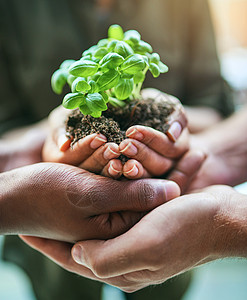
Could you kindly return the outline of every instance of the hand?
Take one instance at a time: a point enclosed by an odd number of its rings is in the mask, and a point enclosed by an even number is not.
[[[191,148],[200,148],[209,155],[209,156],[192,182],[189,188],[191,190],[205,187],[206,186],[214,184],[225,184],[234,186],[243,182],[246,181],[247,157],[247,142],[245,132],[247,129],[246,115],[247,111],[247,107],[246,107],[229,118],[208,130],[203,132],[203,133],[192,136],[191,141]]]
[[[137,181],[131,181],[121,182],[89,173],[79,168],[65,165],[50,163],[42,163],[17,169],[0,174],[0,185],[1,197],[0,201],[1,221],[1,234],[25,234],[72,242],[80,240],[98,238],[111,238],[124,232],[136,223],[146,212],[163,203],[179,195],[180,191],[179,187],[173,182],[149,179]]]
[[[149,285],[161,283],[172,277],[199,265],[212,260],[229,256],[239,256],[246,257],[247,233],[245,229],[247,208],[246,197],[237,193],[233,189],[223,186],[216,186],[199,193],[180,197],[158,207],[145,216],[142,220],[127,232],[121,236],[111,240],[103,241],[97,240],[80,242],[75,245],[72,250],[73,259],[82,265],[79,274],[114,285],[127,292],[133,292]],[[74,267],[77,272],[80,268]]]
[[[110,176],[116,178],[122,175],[130,179],[135,179],[147,177],[159,176],[163,175],[172,168],[178,159],[188,150],[189,142],[187,130],[183,130],[187,122],[183,108],[179,100],[169,95],[166,95],[157,90],[151,89],[147,89],[143,91],[143,98],[155,97],[158,101],[163,101],[169,97],[169,101],[175,103],[176,109],[169,118],[168,123],[171,125],[166,134],[145,126],[134,126],[128,129],[126,133],[128,139],[124,140],[119,146],[113,143],[108,143],[105,137],[100,134],[94,134],[86,137],[77,142],[72,149],[69,149],[70,141],[65,135],[64,123],[68,115],[68,111],[60,107],[53,111],[50,116],[50,125],[52,133],[46,143],[43,152],[43,157],[45,161],[52,161],[66,163],[78,166],[84,169],[106,176]],[[121,153],[130,158],[124,165],[117,159]]]
[[[187,127],[187,120],[184,109],[179,100],[173,96],[162,93],[158,90],[149,88],[142,91],[142,95],[143,99],[148,99],[153,98],[157,102],[163,102],[169,100],[169,102],[174,104],[175,109],[166,122],[171,126],[165,134],[150,127],[136,125],[129,128],[126,132],[127,139],[122,142],[119,146],[119,151],[130,159],[124,165],[122,171],[123,175],[129,179],[133,179],[149,177],[157,177],[164,176],[167,172],[171,170],[174,165],[189,148],[189,140]]]
[[[42,149],[46,136],[46,130],[39,128],[27,129],[24,134],[19,132],[13,136],[7,138],[0,141],[0,173],[3,172],[27,165],[36,163],[41,161],[41,153]]]
[[[230,256],[246,256],[247,241],[246,222],[247,205],[246,196],[239,194],[229,187],[225,186],[214,186],[194,194],[186,195],[175,199],[156,208],[144,217],[133,227],[122,235],[110,240],[95,240],[79,242],[72,248],[73,261],[70,254],[71,245],[62,242],[32,237],[22,237],[26,243],[44,254],[67,270],[92,279],[105,282],[118,287],[127,292],[133,292],[149,285],[161,283],[174,276],[184,272],[196,266],[215,259]]]
[[[80,167],[80,168],[105,176],[117,178],[121,175],[122,163],[117,159],[120,155],[118,144],[112,143],[107,143],[107,140],[105,136],[101,134],[92,134],[81,139],[73,145],[73,148],[70,147],[71,141],[66,135],[65,124],[67,117],[72,112],[60,106],[52,111],[49,117],[49,125],[50,133],[44,145],[42,156],[44,161],[49,162],[55,162],[68,164]]]

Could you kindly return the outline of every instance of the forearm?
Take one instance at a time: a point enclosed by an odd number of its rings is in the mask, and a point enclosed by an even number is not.
[[[244,195],[237,192],[233,192],[230,196],[225,194],[226,201],[224,206],[223,204],[215,218],[216,226],[216,230],[215,249],[220,253],[219,257],[247,257],[247,195]]]
[[[188,127],[190,132],[193,133],[197,133],[201,132],[218,123],[222,118],[219,113],[215,110],[211,108],[207,107],[191,107],[185,106],[186,113],[188,120]]]
[[[10,132],[3,137],[0,141],[0,172],[8,171],[9,170],[26,165],[36,163],[41,161],[41,153],[42,149],[47,133],[46,120],[40,124],[40,123],[30,127],[15,130]]]
[[[25,228],[26,217],[28,213],[28,208],[24,200],[26,198],[23,194],[24,181],[23,183],[21,173],[20,175],[17,169],[13,171],[5,172],[0,174],[0,235],[11,234],[15,234],[20,233],[21,229]]]
[[[191,136],[191,147],[196,149],[200,148],[208,154],[208,158],[200,173],[204,174],[200,179],[205,181],[206,185],[219,184],[235,185],[247,180],[247,138],[246,134],[247,130],[247,107],[204,132],[193,136]],[[198,185],[197,187],[203,187],[203,185]]]

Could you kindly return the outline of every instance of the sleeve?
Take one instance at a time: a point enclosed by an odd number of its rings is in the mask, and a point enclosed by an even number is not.
[[[217,54],[215,37],[211,20],[208,2],[204,0],[191,0],[190,11],[190,16],[188,16],[189,27],[188,34],[188,43],[187,47],[188,55],[188,60],[185,69],[185,104],[192,106],[209,106],[220,112],[222,116],[229,116],[234,110],[234,106],[232,94],[230,87],[221,77],[219,60]]]

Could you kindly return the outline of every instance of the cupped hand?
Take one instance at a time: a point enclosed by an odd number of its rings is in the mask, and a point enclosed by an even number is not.
[[[169,279],[194,267],[212,260],[229,256],[246,256],[246,232],[243,228],[240,220],[246,223],[246,196],[241,195],[228,186],[214,186],[195,193],[181,196],[154,209],[145,216],[127,232],[115,238],[107,240],[94,240],[78,242],[72,248],[73,261],[70,254],[71,245],[57,241],[24,236],[24,241],[34,248],[46,255],[64,268],[79,275],[113,285],[127,292],[133,292],[150,285],[162,283]],[[239,212],[242,214],[239,219]]]
[[[71,148],[70,146],[71,142],[70,138],[66,136],[65,123],[68,116],[71,112],[71,110],[67,110],[61,106],[52,111],[49,117],[49,125],[50,133],[45,142],[42,153],[43,161],[50,162],[64,163],[77,166],[91,172],[105,176],[117,178],[121,176],[122,168],[121,161],[116,159],[120,156],[119,148],[117,144],[113,143],[107,143],[107,140],[105,136],[101,134],[92,134],[85,137],[76,142]]]
[[[159,177],[168,172],[188,149],[189,145],[188,131],[186,128],[187,121],[184,110],[178,99],[154,89],[146,89],[142,91],[143,98],[154,98],[158,102],[169,100],[169,102],[174,104],[175,109],[168,119],[168,123],[170,127],[166,133],[161,132],[145,126],[133,126],[127,130],[126,134],[128,138],[121,143],[119,147],[116,143],[107,143],[106,137],[101,134],[92,134],[78,141],[73,147],[69,147],[71,142],[65,132],[65,120],[70,112],[61,107],[57,108],[51,113],[49,118],[51,133],[46,142],[43,151],[43,157],[44,161],[49,161],[72,164],[95,173],[116,178],[120,177],[122,174],[129,179],[135,179],[149,177]],[[129,159],[123,166],[119,158],[120,154],[126,155]]]
[[[81,240],[99,238],[110,238],[119,235],[135,224],[146,212],[163,203],[179,195],[180,191],[179,187],[173,182],[162,180],[144,179],[146,180],[120,182],[112,179],[96,175],[76,167],[54,163],[39,163],[0,174],[0,182],[4,185],[1,196],[3,209],[1,215],[1,234],[25,234],[38,236],[70,242]]]
[[[168,118],[167,122],[170,127],[167,132],[163,133],[152,128],[138,125],[130,127],[126,132],[127,139],[122,142],[119,147],[121,153],[128,157],[130,159],[123,165],[123,172],[124,176],[130,179],[134,179],[146,177],[157,177],[164,176],[167,172],[171,170],[176,163],[185,153],[189,148],[189,138],[188,131],[186,127],[187,123],[187,119],[185,114],[185,110],[178,99],[170,95],[165,94],[155,89],[143,89],[142,93],[143,99],[149,99],[151,98],[158,102],[164,102],[173,103],[175,109]]]

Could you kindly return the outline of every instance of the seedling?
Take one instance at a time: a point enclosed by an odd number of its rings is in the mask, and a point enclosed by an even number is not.
[[[82,53],[82,57],[78,60],[66,60],[61,64],[59,69],[53,73],[51,83],[54,93],[61,94],[66,83],[71,87],[71,93],[66,94],[63,100],[63,106],[68,109],[74,109],[79,108],[83,115],[90,115],[95,118],[101,117],[103,111],[108,109],[107,102],[113,106],[118,107],[123,107],[131,101],[141,99],[140,92],[148,70],[152,73],[153,77],[158,77],[161,73],[165,73],[169,70],[165,64],[161,62],[159,54],[153,52],[151,45],[141,39],[141,35],[135,30],[129,30],[125,32],[119,25],[111,25],[108,30],[108,38],[100,40],[97,44],[91,47]]]

